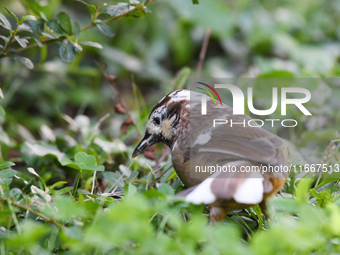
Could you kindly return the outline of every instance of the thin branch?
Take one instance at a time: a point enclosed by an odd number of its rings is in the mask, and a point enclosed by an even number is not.
[[[111,115],[108,113],[106,114],[101,118],[99,120],[94,127],[93,130],[91,137],[90,137],[88,145],[86,147],[86,152],[88,152],[88,150],[94,139],[96,135],[96,131],[99,130],[100,125]]]
[[[135,12],[138,11],[138,8],[134,8],[134,9],[128,11],[122,14],[117,16],[111,17],[100,22],[104,23],[107,23],[118,20]],[[51,39],[50,38],[42,40],[41,43],[42,44],[47,44],[53,42],[59,41],[65,39],[65,36],[60,36],[59,38]],[[30,45],[25,48],[22,48],[18,49],[12,53],[17,53],[22,52],[35,47],[40,46],[36,43]],[[96,26],[96,24],[92,22],[90,24],[84,27],[80,30],[82,32],[92,28]],[[0,59],[7,56],[6,52],[4,50],[0,55]],[[157,0],[149,0],[143,5],[145,6]],[[72,33],[70,36],[73,35]]]
[[[12,31],[10,31],[11,35],[9,40],[7,44],[5,46],[1,54],[2,56],[2,54],[6,55],[6,53],[9,47],[12,43],[15,36],[17,32],[19,24],[17,24],[15,29],[12,33]]]
[[[165,173],[173,167],[171,164],[170,167],[169,167],[161,173],[161,175],[155,180],[157,181],[163,177]]]
[[[12,201],[9,200],[11,199],[1,196],[0,195],[0,199],[3,200],[7,201],[7,202],[12,204],[19,208],[27,210],[36,215],[42,218],[46,221],[55,225],[61,228],[66,228],[66,227],[57,222],[55,219],[51,218],[48,217],[30,208],[29,206],[23,205],[19,203]]]
[[[66,38],[65,36],[61,36],[57,38],[47,38],[42,40],[41,43],[42,44],[48,44],[48,43],[60,41]],[[21,48],[16,50],[15,53],[17,53],[25,51],[29,49],[37,47],[39,45],[36,43],[30,45],[25,48]],[[1,59],[1,55],[0,57]]]
[[[168,147],[167,146],[163,153],[161,157],[160,157],[156,163],[155,167],[154,168],[154,169],[158,169],[159,166],[162,161],[163,161],[170,151],[170,148]]]
[[[195,80],[198,80],[200,76],[203,65],[203,64],[205,57],[206,53],[210,38],[211,32],[211,28],[208,28],[205,35],[204,42],[203,40],[202,47],[200,52],[199,61],[197,67],[195,78]]]
[[[97,171],[94,171],[93,180],[91,192],[91,195],[93,195],[95,186],[96,175]]]
[[[139,135],[142,136],[142,134],[138,126],[135,121],[132,117],[130,113],[129,109],[127,105],[123,99],[121,95],[117,89],[114,84],[114,79],[113,79],[107,75],[107,74],[103,68],[102,68],[98,62],[96,62],[96,64],[106,79],[110,84],[115,93],[118,97],[120,103],[126,112],[126,113],[130,119],[131,119],[133,123],[132,123],[135,127]]]

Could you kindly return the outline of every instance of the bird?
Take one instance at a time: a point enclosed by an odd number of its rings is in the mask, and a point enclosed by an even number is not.
[[[202,115],[200,104],[203,94],[185,89],[179,89],[165,96],[154,106],[147,120],[145,134],[134,150],[132,158],[136,157],[152,145],[159,143],[163,143],[171,149],[172,165],[178,176],[187,189],[175,195],[186,198],[185,200],[194,204],[206,204],[209,208],[209,218],[212,223],[224,220],[226,212],[238,209],[245,209],[258,204],[264,215],[268,217],[266,205],[266,201],[283,187],[290,172],[283,171],[287,165],[287,159],[283,149],[284,142],[280,137],[253,123],[251,127],[240,124],[253,119],[247,115],[233,115],[233,108],[223,103],[215,105],[214,101],[206,96],[208,110],[206,115]],[[224,171],[204,171],[204,166],[224,167]],[[214,125],[214,119],[222,119],[235,125]],[[270,167],[278,169],[280,171],[267,171]],[[250,171],[253,167],[254,171]]]

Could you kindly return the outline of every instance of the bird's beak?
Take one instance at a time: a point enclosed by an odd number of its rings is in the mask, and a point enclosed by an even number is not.
[[[132,155],[132,158],[134,158],[140,154],[152,145],[158,143],[159,141],[159,139],[157,135],[151,135],[147,133],[146,133],[144,137],[137,146],[134,151]]]

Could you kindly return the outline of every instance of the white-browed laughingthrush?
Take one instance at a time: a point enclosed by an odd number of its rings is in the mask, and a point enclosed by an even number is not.
[[[186,200],[195,204],[207,204],[210,209],[210,218],[212,222],[224,219],[226,210],[244,209],[259,204],[264,214],[266,209],[266,200],[271,196],[277,193],[283,186],[288,175],[288,172],[246,172],[241,169],[254,167],[261,170],[265,166],[283,166],[287,164],[282,148],[283,142],[279,137],[253,123],[252,127],[240,125],[214,125],[214,119],[224,119],[236,123],[248,122],[251,118],[246,115],[232,115],[232,108],[224,104],[215,106],[212,99],[207,100],[208,115],[202,115],[199,103],[202,94],[185,90],[176,90],[160,100],[150,113],[146,126],[145,136],[137,146],[132,156],[135,157],[152,145],[161,142],[165,144],[172,150],[172,164],[180,179],[188,189],[178,195],[185,196]],[[191,169],[196,166],[208,166],[206,165],[232,166],[235,171],[217,172],[210,176],[205,175],[192,177]],[[194,95],[198,101],[192,100]]]

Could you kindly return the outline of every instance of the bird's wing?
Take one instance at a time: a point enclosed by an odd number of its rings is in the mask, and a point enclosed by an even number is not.
[[[247,204],[255,204],[261,202],[263,197],[263,193],[267,193],[271,192],[273,188],[268,178],[287,178],[288,172],[268,172],[264,174],[261,173],[241,172],[240,167],[244,165],[261,167],[264,165],[279,166],[286,166],[286,159],[282,150],[283,141],[279,137],[268,131],[260,127],[251,127],[248,125],[250,120],[252,126],[257,125],[248,115],[232,115],[232,110],[228,105],[218,106],[214,106],[212,102],[208,101],[207,107],[208,111],[207,115],[201,115],[201,109],[198,107],[191,108],[190,115],[190,129],[189,133],[190,147],[190,174],[192,178],[213,177],[205,180],[194,188],[189,193],[185,195],[188,201],[195,203],[203,203],[208,204],[220,199],[233,199],[237,202]],[[197,172],[196,166],[217,166],[234,166],[235,172],[228,171],[212,175],[208,172]],[[214,127],[214,120],[219,119],[221,124],[216,124]]]
[[[213,106],[209,108],[209,101],[208,108],[209,110],[207,115],[201,115],[200,109],[192,109],[190,115],[190,126],[189,130],[190,140],[190,160],[203,158],[209,159],[208,162],[218,162],[227,164],[229,162],[240,160],[247,160],[255,164],[286,165],[286,160],[281,148],[283,143],[281,138],[270,132],[260,127],[251,127],[247,125],[251,120],[251,126],[257,125],[248,115],[232,115],[232,110],[229,106],[225,105],[217,107]],[[225,120],[226,124],[214,124],[214,119]],[[206,161],[200,160],[196,163],[205,163]]]

